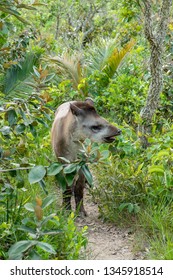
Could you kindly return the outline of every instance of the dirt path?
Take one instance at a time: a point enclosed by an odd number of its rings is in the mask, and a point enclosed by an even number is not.
[[[104,223],[98,218],[98,214],[99,215],[97,206],[91,201],[91,197],[86,196],[85,201],[85,208],[87,212],[88,216],[82,219],[80,218],[77,223],[79,227],[87,225],[88,227],[88,237],[89,243],[87,249],[87,259],[94,260],[94,259],[101,260],[121,260],[125,259],[129,260],[136,259],[136,257],[133,252],[133,235],[127,230],[118,229],[117,227],[109,223]]]

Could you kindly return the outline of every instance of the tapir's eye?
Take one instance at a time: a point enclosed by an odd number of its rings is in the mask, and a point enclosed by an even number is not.
[[[96,133],[100,131],[102,128],[102,126],[100,125],[94,125],[96,126],[92,126],[90,127],[92,131]]]

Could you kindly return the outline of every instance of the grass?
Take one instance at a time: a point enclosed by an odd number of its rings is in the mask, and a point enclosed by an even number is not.
[[[146,259],[152,259],[173,260],[173,203],[169,203],[166,207],[163,199],[156,208],[151,205],[146,208],[146,210],[139,214],[139,219],[138,230],[144,238],[149,249],[148,253],[146,255]]]

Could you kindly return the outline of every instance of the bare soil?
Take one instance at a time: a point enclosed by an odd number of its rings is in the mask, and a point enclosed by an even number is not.
[[[109,223],[105,223],[100,219],[98,218],[99,214],[97,205],[91,201],[91,197],[87,196],[85,198],[85,209],[87,212],[88,216],[83,218],[78,218],[77,223],[78,227],[88,226],[88,238],[89,242],[87,248],[87,259],[92,260],[126,260],[141,259],[142,256],[138,255],[138,257],[134,252],[133,246],[134,244],[134,237],[132,233],[131,233],[129,229],[122,229],[118,228],[114,225]]]

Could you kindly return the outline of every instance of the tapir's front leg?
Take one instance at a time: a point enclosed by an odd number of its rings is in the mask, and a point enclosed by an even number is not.
[[[87,214],[84,208],[83,201],[84,192],[85,182],[85,178],[82,172],[80,170],[79,175],[79,177],[74,186],[74,193],[76,206],[76,210],[78,211],[85,216],[87,216]]]

